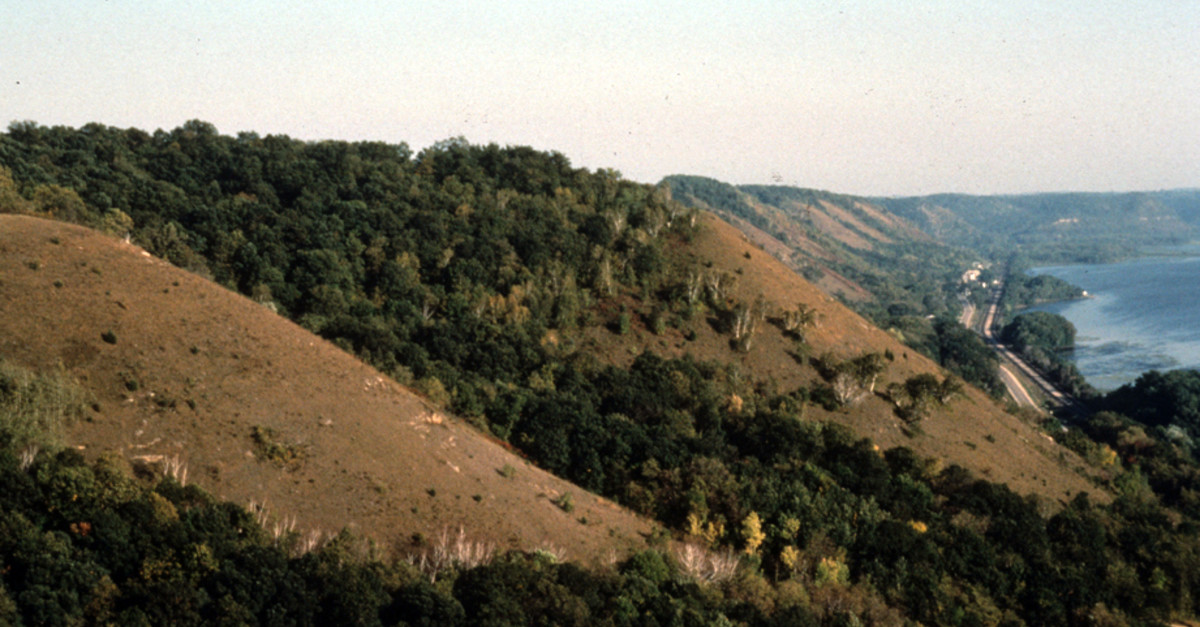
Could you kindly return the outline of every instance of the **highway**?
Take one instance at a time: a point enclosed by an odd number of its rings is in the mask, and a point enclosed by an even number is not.
[[[960,301],[963,307],[963,309],[959,319],[960,324],[968,329],[973,329],[973,324],[976,311],[975,305],[964,296],[960,295]]]
[[[1051,406],[1069,408],[1077,412],[1082,411],[1082,406],[1076,399],[1058,389],[1007,346],[1000,343],[994,334],[993,328],[1000,298],[1004,288],[1002,282],[993,292],[981,329],[985,342],[997,352],[1003,362],[1000,368],[1001,378],[1011,395],[1018,404],[1041,408],[1009,368],[1017,370],[1028,380],[1033,382],[1046,397]]]
[[[1036,409],[1041,409],[1040,404],[1032,397],[1016,375],[1011,370],[1012,366],[1003,363],[998,366],[998,373],[1010,396],[1016,401],[1019,406],[1032,407]]]

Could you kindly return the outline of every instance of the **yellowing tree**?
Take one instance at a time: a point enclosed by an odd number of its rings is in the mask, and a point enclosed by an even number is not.
[[[743,520],[741,530],[743,539],[745,542],[745,550],[747,554],[756,554],[760,546],[767,536],[762,529],[761,519],[756,512],[752,512]]]
[[[32,204],[21,196],[17,185],[12,178],[10,169],[0,166],[0,213],[11,213],[26,214],[32,212]]]
[[[784,567],[788,574],[796,571],[800,562],[800,552],[795,545],[787,545],[781,550],[780,557],[780,561]]]

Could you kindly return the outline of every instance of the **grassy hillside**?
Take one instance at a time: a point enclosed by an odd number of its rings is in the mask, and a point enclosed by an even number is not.
[[[1195,541],[1168,517],[1134,466],[1078,445],[1092,465],[846,308],[717,217],[691,211],[657,188],[571,167],[561,155],[451,141],[413,155],[403,146],[219,135],[201,122],[168,132],[14,127],[0,139],[2,210],[65,218],[131,237],[149,252],[87,231],[25,217],[5,217],[1,295],[16,314],[3,320],[0,356],[42,370],[61,367],[84,382],[97,403],[70,434],[94,453],[113,448],[151,473],[190,471],[188,479],[241,502],[270,491],[269,509],[315,527],[347,525],[408,544],[419,526],[481,519],[501,545],[534,546],[551,534],[575,557],[640,545],[653,529],[591,493],[656,519],[689,549],[635,555],[587,601],[571,600],[588,576],[522,558],[438,587],[438,604],[450,591],[471,616],[559,616],[610,616],[653,603],[658,621],[690,611],[752,623],[898,623],[1060,623],[1111,607],[1146,620],[1190,612]],[[865,250],[895,244],[903,227],[878,214],[837,206],[839,228]],[[504,450],[510,447],[578,488],[539,472]],[[560,602],[539,605],[523,590],[551,590]],[[520,604],[488,605],[514,595]]]
[[[663,179],[677,201],[712,210],[741,227],[756,242],[829,293],[836,294],[871,316],[906,313],[934,316],[958,311],[954,297],[962,272],[981,259],[977,255],[943,244],[890,212],[865,199],[814,190],[776,186],[734,186],[701,177],[673,176]]]
[[[843,422],[886,446],[902,445],[1057,501],[1089,486],[1041,437],[974,392],[922,426],[927,436],[910,437],[882,391],[919,374],[943,375],[931,364],[837,304],[716,221],[703,220],[658,189],[622,181],[615,173],[573,170],[561,155],[451,141],[414,155],[401,145],[296,142],[283,137],[223,137],[205,123],[193,122],[168,133],[88,127],[79,131],[20,126],[1,139],[18,205],[108,228],[123,226],[154,253],[214,278],[327,338],[528,454],[545,467],[596,491],[629,503],[632,481],[646,464],[713,456],[704,429],[676,433],[665,408],[624,425],[620,397],[634,383],[624,377],[635,355],[651,351],[673,359],[690,355],[722,372],[704,376],[704,385],[727,397],[798,395],[801,413]],[[930,244],[904,223],[854,199],[797,190],[755,187],[741,196],[780,229],[799,223],[783,217],[803,214],[838,227],[841,239],[801,228],[829,255],[859,262]],[[892,355],[876,388],[862,403],[830,412],[822,398],[830,384],[809,361],[819,357],[846,360],[868,354]],[[778,327],[784,313],[803,305],[817,314],[802,340]],[[911,251],[892,265],[929,278],[927,258]],[[755,327],[747,338],[735,339],[738,315]],[[1008,451],[1002,456],[981,455],[978,448]],[[952,417],[956,412],[979,416],[973,421]],[[897,279],[866,273],[884,284]]]
[[[736,365],[750,379],[782,392],[799,388],[814,392],[827,383],[811,360],[827,354],[846,360],[864,354],[892,355],[875,387],[880,390],[920,374],[946,375],[941,368],[812,285],[756,245],[739,230],[712,216],[701,216],[698,232],[676,251],[680,259],[703,268],[737,277],[727,297],[733,302],[750,303],[762,295],[769,307],[768,321],[758,327],[752,347],[744,353],[731,349],[729,332],[723,332],[717,314],[710,310],[696,324],[657,335],[644,326],[635,326],[627,336],[598,328],[590,333],[596,352],[614,363],[627,364],[644,350],[671,357],[689,356]],[[1018,492],[1040,494],[1055,502],[1081,491],[1096,491],[1094,484],[1074,470],[1081,465],[1053,443],[1035,426],[1005,412],[1002,406],[975,388],[969,388],[964,396],[920,423],[921,434],[915,436],[897,416],[885,395],[871,395],[849,407],[828,410],[811,400],[804,409],[805,418],[843,424],[882,447],[904,446],[946,464],[956,464],[1010,486]],[[812,307],[818,318],[801,343],[781,328],[782,313],[802,303]]]
[[[683,617],[696,624],[764,623],[769,615],[791,624],[857,617],[897,624],[900,614],[875,600],[834,592],[839,603],[802,604],[796,594],[779,611],[745,601],[761,578],[734,578],[739,560],[730,552],[717,556],[701,550],[672,553],[646,550],[619,561],[615,554],[602,568],[582,568],[579,563],[562,561],[565,549],[551,546],[532,551],[503,550],[464,531],[445,530],[397,553],[381,551],[378,542],[344,531],[332,536],[296,527],[294,519],[277,517],[260,507],[245,507],[216,498],[187,480],[186,466],[171,466],[163,475],[131,477],[121,454],[109,452],[91,461],[57,442],[62,427],[87,412],[88,391],[60,367],[40,373],[0,359],[0,623],[7,626],[81,624],[156,625],[269,624],[329,625],[632,624],[640,622],[669,623]]]
[[[404,273],[403,231],[378,233],[397,215],[380,213],[358,225],[348,240],[382,242],[396,249],[372,272],[371,261],[378,253],[324,236],[315,243],[340,248],[276,252],[278,265],[259,254],[260,266],[206,257],[197,262],[254,294],[258,284],[239,275],[270,276],[285,266],[296,281],[314,286],[299,291],[290,282],[269,291],[296,295],[248,309],[262,313],[270,304],[291,313],[305,325],[422,389],[434,402],[470,417],[475,424],[509,442],[546,468],[652,515],[655,508],[629,496],[631,481],[645,464],[677,456],[672,426],[660,417],[641,419],[628,439],[614,422],[621,388],[608,373],[580,358],[590,356],[626,370],[638,353],[653,352],[669,358],[690,357],[717,365],[736,364],[740,371],[705,377],[715,393],[747,399],[799,393],[803,415],[840,422],[883,446],[908,446],[945,464],[957,464],[1026,493],[1038,493],[1056,502],[1093,487],[1037,432],[973,390],[949,410],[938,411],[921,425],[925,434],[914,437],[885,396],[871,395],[853,406],[827,411],[819,398],[828,385],[809,360],[827,355],[843,360],[866,354],[893,355],[877,385],[879,391],[923,372],[943,376],[935,366],[823,294],[717,220],[677,220],[673,226],[683,235],[664,232],[654,239],[640,226],[619,234],[602,230],[598,255],[542,261],[540,241],[515,248],[514,272],[534,275],[519,284],[513,276],[470,281],[479,263],[465,253],[493,254],[461,241],[442,269],[436,261],[448,242],[429,238],[414,246],[424,252],[412,264],[435,269],[392,279],[388,273]],[[345,225],[351,213],[290,213],[280,216],[277,230],[245,221],[239,258],[246,257],[316,217]],[[753,345],[742,351],[731,345],[730,316],[761,298],[763,306]],[[557,230],[546,220],[544,239],[566,241],[592,224],[611,229],[612,221],[588,205],[577,204],[576,228]],[[777,326],[782,314],[801,304],[814,308],[817,318],[801,343]],[[470,171],[477,157],[490,158],[488,151],[454,145],[412,166],[457,159],[458,172]],[[686,283],[699,274],[725,277],[727,291],[716,299],[710,293],[688,303]],[[523,238],[508,219],[469,220],[463,215],[458,228],[487,229]],[[624,192],[626,214],[640,215],[656,202],[651,190]],[[539,196],[514,194],[505,213],[538,217]],[[703,431],[684,439],[689,452],[675,463],[709,455]],[[124,385],[118,377],[147,377],[134,360],[108,375],[115,390]],[[290,412],[311,417],[305,427],[312,431],[327,412],[305,401]],[[429,321],[416,305],[430,292],[440,294]],[[595,269],[608,258],[616,271],[610,288]],[[206,233],[224,222],[203,220],[194,224],[194,233]],[[145,390],[170,396],[178,406],[183,390]],[[284,441],[302,441],[310,435],[280,433]],[[310,269],[320,255],[339,262]],[[490,193],[478,173],[476,196]],[[564,413],[587,429],[566,428]],[[227,368],[252,369],[229,356]],[[735,519],[747,513],[740,505],[727,514]],[[256,232],[263,238],[258,246],[244,234]],[[620,333],[622,314],[633,332]],[[974,420],[958,420],[956,412],[974,415]],[[279,431],[280,426],[265,421],[260,427]],[[157,226],[144,237],[154,243]],[[176,380],[193,376],[179,369]],[[547,265],[526,270],[530,261]]]
[[[304,531],[332,534],[346,528],[389,545],[407,546],[412,534],[433,535],[462,525],[475,537],[508,548],[568,547],[572,559],[594,560],[642,546],[654,525],[543,471],[329,343],[255,303],[149,255],[136,247],[77,226],[20,216],[0,215],[0,297],[6,312],[0,319],[0,355],[24,365],[45,369],[60,366],[80,380],[96,404],[68,432],[65,440],[91,455],[114,450],[134,466],[158,474],[169,464],[181,464],[190,481],[219,497],[244,505],[254,501]],[[553,502],[569,493],[575,506],[570,514]]]
[[[996,374],[996,359],[975,335],[963,331],[957,320],[964,296],[982,306],[988,294],[977,282],[972,290],[960,280],[967,269],[984,267],[978,254],[937,242],[902,219],[866,199],[811,190],[773,186],[733,186],[700,177],[672,176],[664,180],[676,199],[690,205],[714,211],[743,231],[750,240],[847,304],[898,339],[998,398],[1004,390]]]
[[[499,546],[545,548],[583,559],[642,545],[652,526],[525,463],[331,345],[254,303],[163,262],[124,242],[71,225],[19,216],[0,216],[0,298],[11,304],[0,326],[0,351],[9,359],[44,371],[59,368],[82,382],[91,403],[65,437],[91,455],[116,450],[91,471],[64,457],[39,462],[39,476],[110,474],[127,462],[145,476],[168,475],[239,503],[262,503],[267,530],[294,524],[299,539],[317,531],[327,538],[342,526],[413,551],[412,534],[458,522]],[[764,389],[773,371],[781,388],[823,386],[815,368],[795,362],[796,341],[772,326],[761,327],[748,353],[733,353],[727,334],[698,318],[693,341],[696,358],[742,355],[743,376],[731,365],[720,375],[699,361],[690,374],[685,363],[639,360],[627,370],[650,396],[630,397],[626,420],[658,420],[633,411],[670,399],[664,392],[685,383],[695,429],[708,441],[717,433],[703,422],[712,414],[728,441],[676,467],[667,456],[629,468],[633,483],[621,497],[677,525],[705,560],[709,543],[734,545],[749,556],[742,575],[723,574],[707,585],[730,596],[720,603],[690,584],[676,589],[669,581],[708,581],[707,566],[687,565],[687,553],[648,554],[623,563],[620,574],[573,574],[528,556],[510,556],[476,570],[458,569],[422,597],[461,604],[460,620],[487,615],[500,598],[519,599],[521,610],[503,606],[510,616],[539,616],[550,609],[521,596],[521,581],[604,581],[603,602],[592,600],[568,614],[604,616],[622,607],[615,598],[646,577],[633,608],[649,601],[762,623],[769,617],[833,624],[849,615],[893,625],[901,612],[929,621],[939,614],[936,598],[972,613],[981,611],[968,587],[940,590],[921,579],[891,575],[896,593],[876,593],[866,581],[897,572],[880,549],[896,538],[913,542],[913,519],[934,530],[939,543],[949,541],[951,511],[980,498],[1037,517],[1038,503],[974,480],[955,461],[990,477],[1021,471],[1013,486],[1064,499],[1063,487],[1085,486],[1046,454],[1024,445],[1037,432],[1000,412],[973,390],[922,420],[924,435],[904,436],[888,402],[874,395],[829,412],[811,404],[800,421],[787,404],[806,396]],[[189,536],[221,557],[220,570],[184,560],[176,567],[186,584],[112,572],[106,606],[80,601],[59,606],[99,616],[227,616],[226,612],[310,612],[317,616],[422,616],[440,606],[414,605],[414,573],[401,569],[399,584],[379,579],[399,566],[351,568],[345,544],[285,563],[287,545],[270,545],[246,558],[220,536]],[[935,369],[744,241],[731,226],[702,217],[696,235],[679,252],[705,266],[739,276],[731,300],[776,284],[778,297],[811,302],[820,315],[804,343],[816,352],[898,351],[879,386]],[[170,502],[191,534],[218,530],[205,517],[232,514],[169,481],[144,499],[160,511]],[[281,579],[262,600],[234,597],[215,605],[196,590],[234,591],[217,574],[269,566]],[[87,540],[95,525],[113,534],[116,523],[90,509],[108,502],[87,497],[73,516],[42,521],[81,545],[77,560],[97,549]],[[944,458],[930,463],[902,448],[883,453],[844,429],[821,426],[826,419],[888,442],[906,442]],[[294,607],[284,594],[300,581],[325,582],[318,605]],[[631,354],[619,344],[650,331],[636,327],[625,334],[611,330],[593,346],[598,355]],[[28,606],[24,592],[20,606],[27,617],[54,617],[53,605]],[[17,551],[2,558],[20,569],[46,567]],[[165,515],[139,526],[163,534],[176,523]],[[478,580],[496,588],[483,599],[469,593]],[[560,598],[584,593],[572,584],[550,588]],[[953,500],[944,512],[935,504],[933,489]],[[922,566],[967,575],[949,562]],[[655,368],[666,368],[665,388],[655,388]],[[4,585],[23,592],[31,574]],[[973,428],[994,434],[991,441],[969,434]],[[933,595],[919,603],[906,594]],[[780,587],[763,587],[768,574]]]

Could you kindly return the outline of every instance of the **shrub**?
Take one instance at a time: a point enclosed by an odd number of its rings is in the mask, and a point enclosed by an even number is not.
[[[0,361],[0,446],[6,445],[16,449],[29,446],[47,447],[57,444],[61,428],[71,420],[81,416],[88,404],[87,395],[81,387],[62,373],[40,375],[4,361]]]
[[[627,575],[638,575],[657,585],[667,581],[671,576],[671,569],[660,552],[653,550],[646,550],[633,555],[620,566],[621,572]]]
[[[251,437],[254,443],[257,454],[259,458],[281,465],[292,465],[301,461],[304,456],[303,448],[295,444],[285,444],[277,441],[277,435],[273,429],[256,425],[252,429]]]
[[[446,388],[442,381],[435,377],[425,377],[417,380],[414,384],[414,389],[425,396],[431,402],[442,407],[448,407],[452,399],[450,393]]]
[[[626,312],[621,312],[618,317],[617,322],[618,333],[622,335],[628,334],[631,328],[631,319],[630,314]]]

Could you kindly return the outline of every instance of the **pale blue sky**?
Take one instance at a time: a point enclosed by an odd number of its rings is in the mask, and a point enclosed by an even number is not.
[[[249,130],[308,139],[368,139],[407,143],[415,150],[450,136],[561,151],[578,167],[614,167],[630,178],[651,183],[672,172],[704,175],[735,183],[781,183],[854,194],[995,193],[1042,191],[1155,189],[1200,186],[1200,3],[1183,1],[731,2],[335,2],[9,0],[0,29],[0,124],[15,120],[76,126],[95,121],[111,126],[170,129],[198,117],[228,134]]]

